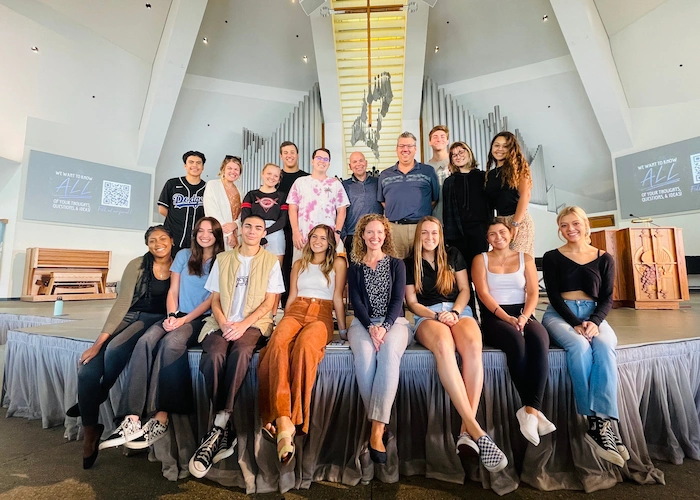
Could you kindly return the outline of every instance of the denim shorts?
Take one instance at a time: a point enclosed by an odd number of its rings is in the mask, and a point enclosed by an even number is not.
[[[454,302],[443,302],[431,306],[427,306],[430,310],[437,313],[445,311],[451,311],[454,307]],[[459,318],[474,318],[473,313],[469,305],[467,305],[460,314]],[[420,323],[428,319],[434,319],[433,317],[429,318],[421,317],[414,315],[415,322],[414,329],[415,332],[420,324]]]

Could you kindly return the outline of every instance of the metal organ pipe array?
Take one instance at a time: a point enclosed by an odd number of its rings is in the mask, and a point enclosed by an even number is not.
[[[243,148],[242,161],[244,169],[239,188],[242,196],[249,191],[260,187],[260,175],[266,163],[273,163],[282,166],[280,162],[279,151],[280,144],[285,141],[293,141],[299,149],[299,165],[302,170],[310,172],[310,157],[314,148],[322,146],[322,130],[323,118],[319,85],[315,84],[311,90],[270,137],[266,139],[259,135],[247,129],[243,128]]]
[[[489,114],[487,119],[482,119],[470,114],[468,110],[454,99],[427,76],[424,81],[421,111],[423,152],[426,160],[429,156],[429,132],[435,125],[446,125],[450,131],[450,142],[461,141],[469,144],[481,169],[485,169],[491,140],[499,132],[509,130],[507,117],[501,115],[499,106],[494,106],[494,111]],[[547,205],[547,187],[542,148],[540,144],[532,154],[529,150],[521,133],[516,128],[514,133],[531,167],[533,180],[531,203]]]

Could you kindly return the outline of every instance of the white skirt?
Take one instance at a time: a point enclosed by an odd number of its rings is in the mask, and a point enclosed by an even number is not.
[[[284,231],[285,230],[281,229],[273,233],[265,236],[268,243],[265,245],[265,249],[270,252],[277,256],[284,255],[285,253],[285,240]],[[267,220],[265,222],[267,229],[277,221]]]

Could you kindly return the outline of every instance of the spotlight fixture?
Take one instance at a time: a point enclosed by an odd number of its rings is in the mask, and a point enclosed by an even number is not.
[[[542,18],[543,22],[546,22],[548,19],[548,15],[544,15]]]
[[[305,54],[302,58],[303,62],[308,63],[308,58]]]
[[[150,3],[146,3],[145,6],[147,9],[151,9],[152,8],[152,4]]]
[[[32,46],[31,49],[32,52],[37,53],[39,52],[39,48],[36,46]]]
[[[436,45],[434,51],[436,53],[440,52],[439,51],[439,46]]]
[[[203,37],[202,41],[205,45],[206,43],[207,45],[208,41],[207,37]]]

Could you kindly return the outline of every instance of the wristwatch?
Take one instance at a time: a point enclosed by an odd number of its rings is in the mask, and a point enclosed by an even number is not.
[[[341,230],[335,230],[334,232],[339,235],[341,234]]]
[[[177,318],[177,316],[179,311],[175,311],[177,312],[170,312],[168,315],[168,317],[173,317]]]
[[[511,220],[511,226],[516,227],[517,227],[521,224],[513,220],[512,222]]]

